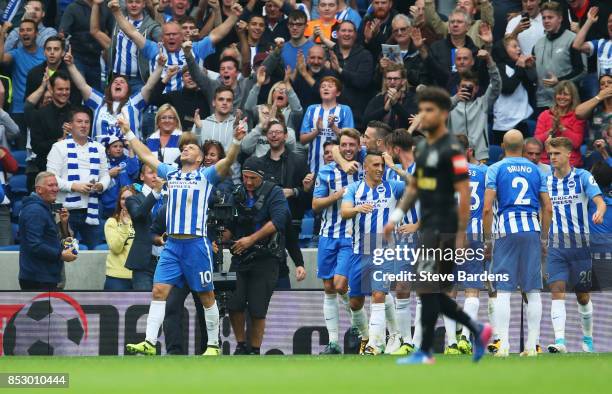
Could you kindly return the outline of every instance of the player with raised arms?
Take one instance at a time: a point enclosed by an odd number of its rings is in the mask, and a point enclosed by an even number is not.
[[[160,256],[154,275],[152,297],[147,322],[145,341],[135,344],[126,344],[126,352],[135,354],[155,355],[158,332],[164,320],[166,300],[173,286],[182,286],[185,280],[190,289],[197,292],[204,307],[208,338],[207,348],[204,355],[209,356],[216,356],[220,354],[218,342],[219,334],[219,313],[214,294],[212,257],[212,246],[207,236],[206,230],[208,202],[212,188],[230,173],[230,167],[235,161],[240,151],[240,144],[246,133],[244,120],[235,123],[234,138],[225,158],[217,162],[214,166],[202,167],[204,156],[200,146],[196,144],[185,144],[180,155],[181,168],[163,163],[136,137],[126,120],[120,117],[118,121],[119,127],[133,150],[144,164],[156,170],[158,176],[166,180],[168,191],[168,207],[166,217],[168,240]]]
[[[503,147],[506,157],[489,167],[486,176],[486,186],[483,216],[483,226],[486,259],[492,256],[491,270],[494,275],[507,275],[508,281],[495,281],[497,296],[495,303],[495,325],[501,341],[499,350],[495,353],[495,357],[508,357],[509,351],[510,297],[512,291],[520,290],[526,294],[527,306],[528,337],[525,349],[520,355],[537,356],[536,345],[539,337],[542,306],[540,291],[542,287],[541,264],[541,257],[546,247],[546,235],[540,238],[540,234],[548,234],[551,216],[551,205],[546,186],[546,177],[535,164],[523,157],[523,137],[519,130],[510,130],[503,137]],[[497,200],[497,232],[494,247],[492,248],[493,203]],[[540,208],[542,212],[540,222]]]
[[[337,163],[333,162],[322,167],[318,173],[313,194],[312,208],[316,212],[322,212],[322,220],[317,255],[317,276],[323,280],[325,294],[323,308],[325,322],[329,335],[329,343],[320,354],[340,354],[341,350],[338,343],[338,326],[339,318],[338,297],[342,304],[348,307],[349,302],[348,293],[348,280],[353,251],[352,239],[353,233],[353,223],[351,219],[343,219],[340,213],[341,201],[347,187],[363,177],[362,171],[357,171],[352,174],[345,173]],[[341,130],[339,141],[339,150],[343,158],[349,161],[354,160],[359,151],[360,143],[360,134],[356,129],[346,128]],[[357,328],[361,337],[364,351],[369,336],[367,316],[362,303],[360,308],[351,311],[352,326]],[[358,302],[353,303],[359,306]]]
[[[547,179],[547,186],[553,208],[552,221],[549,233],[547,264],[547,280],[552,295],[551,318],[556,342],[548,346],[549,353],[567,353],[565,341],[565,324],[566,320],[565,297],[566,290],[573,290],[576,295],[583,333],[582,348],[584,352],[593,352],[593,307],[589,292],[592,280],[592,263],[589,247],[589,218],[588,205],[590,199],[597,207],[591,218],[594,225],[603,223],[606,207],[601,191],[592,175],[587,170],[574,168],[570,165],[569,156],[573,149],[571,140],[564,137],[550,138],[546,143],[546,148],[554,172]]]
[[[386,153],[374,152],[367,152],[364,162],[364,179],[358,182],[352,183],[347,189],[342,200],[341,209],[341,217],[347,220],[352,219],[354,224],[353,245],[353,253],[349,279],[349,293],[352,311],[362,308],[366,295],[371,294],[371,313],[369,327],[369,340],[364,351],[365,355],[378,355],[383,353],[385,349],[386,317],[385,308],[385,300],[389,292],[389,281],[385,279],[385,274],[390,274],[392,261],[377,263],[374,259],[377,250],[382,251],[385,246],[383,235],[383,229],[389,219],[390,213],[395,207],[405,188],[405,182],[393,181],[383,181],[382,177],[385,169],[385,163],[383,157]]]
[[[419,350],[406,357],[397,359],[397,364],[434,364],[432,353],[435,325],[440,312],[467,327],[475,338],[473,358],[477,362],[484,354],[485,346],[491,335],[491,327],[487,324],[480,324],[469,317],[447,294],[452,289],[453,283],[451,276],[454,270],[454,260],[448,257],[447,250],[463,249],[466,239],[465,231],[469,217],[469,181],[467,161],[457,140],[450,135],[446,126],[451,106],[451,102],[448,92],[438,88],[425,88],[419,93],[417,101],[422,130],[426,132],[426,139],[420,142],[416,150],[416,180],[412,178],[397,208],[392,214],[384,230],[386,236],[390,235],[409,207],[413,205],[418,196],[421,205],[420,238],[424,249],[443,252],[418,257],[416,272],[421,280],[416,282],[416,289],[422,304],[422,339]],[[455,193],[459,193],[459,208],[455,199]]]

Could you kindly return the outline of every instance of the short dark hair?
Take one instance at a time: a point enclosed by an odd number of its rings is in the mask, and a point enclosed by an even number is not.
[[[466,70],[468,71],[461,72],[460,75],[460,81],[467,81],[472,82],[476,85],[480,84],[479,83],[479,80],[478,75],[474,72],[470,70]]]
[[[545,11],[549,11],[553,12],[562,17],[563,17],[562,9],[561,6],[558,2],[554,1],[550,1],[543,4],[542,5],[540,11],[541,13]]]
[[[387,135],[385,139],[385,143],[389,146],[394,147],[398,147],[404,151],[411,151],[413,146],[413,140],[410,134],[403,130],[394,130],[392,133]]]
[[[56,35],[55,35],[46,39],[44,43],[43,48],[47,48],[46,47],[49,42],[51,42],[57,41],[61,43],[60,44],[62,50],[65,50],[65,44],[64,40],[60,37]],[[34,1],[40,1],[38,0],[31,0]]]
[[[292,11],[291,11],[288,16],[288,20],[289,22],[302,20],[302,21],[306,22],[308,18],[304,11],[297,9]]]
[[[59,70],[58,70],[51,76],[49,80],[50,86],[55,87],[55,82],[58,78],[59,79],[66,81],[71,82],[71,80],[69,76],[66,72]]]
[[[214,98],[216,99],[219,94],[223,92],[230,92],[234,97],[234,93],[233,89],[227,86],[226,86],[223,85],[216,88],[214,94]]]
[[[392,130],[390,126],[383,122],[381,121],[376,120],[368,122],[367,127],[368,128],[372,128],[376,129],[377,138],[380,139],[385,139],[388,134],[392,132]]]
[[[456,137],[456,138],[463,147],[466,153],[469,148],[469,141],[467,135],[463,134],[459,134],[454,136]]]
[[[260,18],[265,21],[265,17],[263,15],[256,13],[254,13],[250,15],[248,19],[248,22],[251,22],[252,19],[256,18]]]
[[[38,27],[37,23],[34,20],[27,18],[20,20],[19,26],[20,26],[25,23],[29,23],[33,24],[35,30],[38,31]]]
[[[27,0],[25,4],[27,4],[35,1],[40,3],[41,4],[41,8],[43,12],[46,12],[46,6],[44,1],[42,0]]]
[[[74,106],[71,110],[70,112],[69,121],[72,122],[77,114],[84,113],[88,116],[90,121],[92,120],[92,113],[90,109],[86,107],[82,106]]]
[[[591,173],[593,176],[596,182],[603,191],[608,189],[612,183],[612,169],[605,161],[600,161],[595,163],[591,169]]]
[[[341,26],[343,24],[348,24],[352,25],[353,28],[356,32],[358,30],[354,22],[350,20],[346,19],[342,21],[341,21],[338,26]]]
[[[232,62],[237,70],[240,70],[240,66],[238,61],[233,57],[229,56],[223,56],[219,61],[219,65],[220,65],[225,62]]]
[[[197,22],[196,19],[189,15],[186,15],[182,17],[178,22],[181,26],[185,23],[191,23],[197,26]]]
[[[219,156],[219,160],[223,159],[226,155],[223,146],[220,141],[214,140],[208,140],[203,143],[202,148],[201,148],[204,155],[206,155],[211,148],[215,148],[218,150]]]
[[[339,145],[339,144],[338,140],[327,140],[323,145],[323,149],[324,151],[326,147],[332,145]]]
[[[450,111],[452,103],[448,92],[442,88],[436,87],[426,87],[418,92],[416,101],[417,105],[423,102],[428,102],[432,103],[442,110],[446,111]]]

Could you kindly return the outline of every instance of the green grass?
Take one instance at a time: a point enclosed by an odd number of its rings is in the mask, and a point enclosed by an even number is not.
[[[480,364],[473,364],[470,358],[462,356],[438,356],[435,366],[396,366],[394,357],[388,356],[373,357],[353,356],[326,357],[308,356],[276,356],[254,357],[250,356],[209,358],[194,357],[0,357],[0,372],[68,372],[70,376],[70,389],[53,389],[52,393],[68,392],[113,394],[118,393],[207,393],[245,393],[287,394],[308,393],[332,394],[347,393],[424,393],[510,393],[515,394],[548,393],[560,394],[567,393],[603,393],[609,390],[612,354],[570,354],[566,355],[543,355],[536,358],[521,358],[514,356],[504,359],[484,358]],[[42,392],[38,389],[4,390],[0,388],[0,393]]]

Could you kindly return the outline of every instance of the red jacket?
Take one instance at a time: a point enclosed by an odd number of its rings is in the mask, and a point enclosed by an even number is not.
[[[0,183],[6,183],[7,179],[7,173],[15,174],[18,170],[18,164],[8,149],[4,147],[0,147],[5,153],[4,157],[0,161]]]
[[[561,133],[557,133],[555,137],[565,137],[571,140],[573,147],[570,157],[570,164],[574,167],[582,167],[582,159],[580,151],[580,147],[583,143],[586,125],[586,121],[577,118],[574,111],[572,111],[561,117],[560,122],[564,129]],[[553,117],[550,110],[546,110],[539,115],[536,126],[535,134],[535,138],[540,140],[544,145],[549,136],[549,133],[553,125]],[[542,150],[541,162],[546,164],[550,163],[546,150]]]

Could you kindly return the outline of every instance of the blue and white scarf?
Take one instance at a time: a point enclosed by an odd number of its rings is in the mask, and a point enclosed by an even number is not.
[[[81,182],[77,155],[76,144],[70,135],[66,141],[68,151],[67,155],[68,181],[77,182]],[[101,163],[98,148],[92,142],[91,138],[88,138],[88,152],[90,167],[90,179],[84,180],[86,183],[92,180],[98,183],[100,172],[100,167]],[[98,193],[93,192],[89,194],[86,223],[92,225],[99,225],[99,214]],[[81,198],[81,194],[76,192],[71,192],[66,197],[64,205],[67,209],[76,208],[80,207]]]

